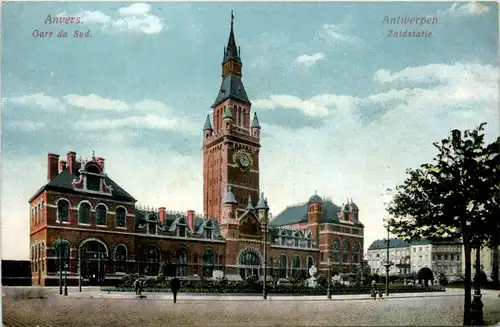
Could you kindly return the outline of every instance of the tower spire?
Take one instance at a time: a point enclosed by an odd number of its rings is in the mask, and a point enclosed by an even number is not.
[[[239,63],[241,63],[239,56],[238,50],[239,50],[236,44],[234,33],[234,15],[232,10],[231,12],[231,16],[230,33],[226,49],[225,48],[225,53],[223,63],[225,63],[231,59],[236,61]]]

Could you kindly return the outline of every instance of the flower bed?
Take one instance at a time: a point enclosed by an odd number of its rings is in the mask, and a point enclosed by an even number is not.
[[[245,295],[260,294],[262,291],[262,283],[247,284],[242,282],[223,285],[185,285],[179,292],[185,293],[206,294],[234,294]],[[328,289],[324,287],[311,288],[301,285],[279,285],[275,286],[269,285],[268,290],[268,294],[273,295],[326,295]],[[410,285],[398,285],[389,288],[389,293],[403,293],[426,292],[445,292],[444,288],[439,286],[426,288]],[[331,288],[331,295],[348,294],[370,294],[371,286],[335,286]],[[163,293],[171,291],[169,285],[156,285],[152,287],[146,287],[143,292]],[[101,288],[101,291],[110,292],[134,292],[134,287],[111,287]],[[379,287],[380,291],[386,288]]]

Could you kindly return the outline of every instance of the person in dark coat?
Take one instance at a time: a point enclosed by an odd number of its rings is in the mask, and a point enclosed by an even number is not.
[[[173,299],[174,303],[176,303],[177,295],[177,293],[180,288],[180,280],[176,277],[175,277],[171,279],[171,288],[173,295]]]

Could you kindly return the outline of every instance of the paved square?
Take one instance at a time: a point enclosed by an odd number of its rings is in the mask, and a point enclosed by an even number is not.
[[[4,327],[33,326],[45,327],[121,326],[125,327],[132,326],[176,326],[298,326],[372,326],[376,325],[417,326],[429,326],[433,325],[452,326],[462,325],[463,296],[459,296],[373,300],[315,301],[308,300],[288,301],[253,301],[249,300],[227,301],[183,300],[181,296],[177,304],[173,304],[171,300],[133,299],[99,299],[64,297],[55,296],[44,299],[35,299],[15,300],[3,297]],[[485,311],[485,318],[490,324],[500,322],[500,298],[492,295],[484,297]]]

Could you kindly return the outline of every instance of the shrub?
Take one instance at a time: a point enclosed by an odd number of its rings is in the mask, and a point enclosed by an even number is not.
[[[447,286],[448,284],[448,280],[447,276],[443,273],[442,272],[439,276],[439,284],[442,286]]]

